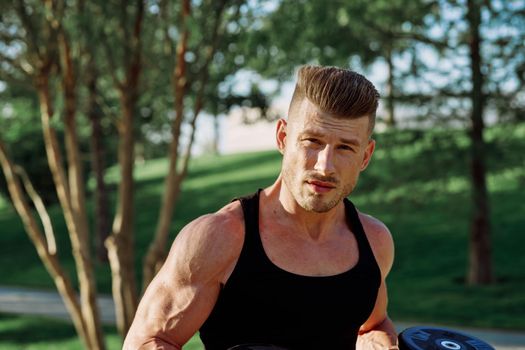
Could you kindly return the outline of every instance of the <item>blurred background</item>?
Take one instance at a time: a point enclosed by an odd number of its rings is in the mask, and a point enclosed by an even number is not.
[[[377,143],[374,158],[351,197],[357,207],[387,223],[396,242],[396,260],[389,279],[390,315],[394,321],[525,331],[525,195],[525,1],[515,0],[134,0],[58,0],[54,1],[6,0],[0,3],[0,167],[0,293],[11,297],[0,309],[0,348],[5,349],[118,349],[131,321],[142,292],[161,265],[177,232],[193,218],[217,210],[233,198],[271,184],[279,173],[280,157],[274,146],[275,120],[285,118],[297,69],[302,64],[336,65],[362,73],[375,84],[381,95],[375,136]],[[49,306],[17,313],[16,304],[27,305],[24,292],[53,293],[35,294]],[[56,295],[69,321],[58,318],[48,295]],[[197,336],[184,349],[202,349]]]

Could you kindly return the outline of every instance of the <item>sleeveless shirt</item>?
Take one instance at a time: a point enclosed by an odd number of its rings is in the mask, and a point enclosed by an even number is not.
[[[245,224],[245,234],[244,243],[237,263],[226,284],[222,286],[216,303],[210,315],[200,329],[200,336],[206,350],[225,350],[238,344],[255,343],[269,343],[293,350],[323,350],[354,349],[359,328],[368,318],[374,307],[381,280],[381,273],[354,206],[348,199],[344,200],[347,223],[357,242],[359,253],[358,263],[351,269],[339,274],[319,277],[299,275],[284,270],[274,264],[265,253],[259,233],[259,189],[255,194],[240,199],[243,211]]]

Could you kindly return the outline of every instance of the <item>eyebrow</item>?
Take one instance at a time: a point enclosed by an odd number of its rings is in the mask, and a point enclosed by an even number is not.
[[[361,144],[358,138],[339,138],[339,141],[344,144],[348,144],[358,146]],[[318,137],[322,138],[324,135],[320,133],[313,130],[309,130],[307,129],[300,133],[300,136],[311,136]]]

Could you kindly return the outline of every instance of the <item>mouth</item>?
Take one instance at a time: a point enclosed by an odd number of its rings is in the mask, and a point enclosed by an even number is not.
[[[326,193],[330,191],[336,187],[334,183],[315,180],[310,180],[305,182],[317,193]]]

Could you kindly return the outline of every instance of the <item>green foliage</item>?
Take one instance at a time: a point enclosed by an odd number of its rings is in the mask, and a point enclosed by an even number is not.
[[[283,0],[276,3],[274,10],[256,12],[245,29],[243,37],[235,44],[244,46],[246,67],[253,69],[265,78],[273,78],[287,82],[298,65],[311,63],[346,67],[365,72],[376,63],[386,68],[390,62],[392,69],[385,73],[379,89],[384,97],[391,96],[396,105],[406,107],[402,122],[418,123],[422,125],[446,124],[463,125],[469,117],[471,80],[469,49],[469,28],[466,22],[466,3],[449,0],[424,1],[386,0],[368,1],[364,0],[348,1]],[[521,121],[525,115],[525,107],[520,94],[525,82],[525,52],[522,48],[525,37],[525,6],[522,1],[493,1],[478,1],[482,11],[481,36],[481,69],[485,80],[484,89],[486,95],[487,113],[501,121]]]
[[[298,64],[315,63],[326,65],[351,66],[358,62],[364,67],[378,59],[391,54],[393,50],[401,52],[409,47],[410,39],[425,27],[424,17],[435,10],[435,3],[429,2],[413,1],[409,2],[401,0],[391,1],[366,1],[362,0],[349,2],[302,0],[282,0],[276,10],[267,15],[261,16],[249,27],[245,39],[249,49],[253,56],[248,58],[248,64],[257,71],[265,75],[282,79],[288,79],[293,70]]]

